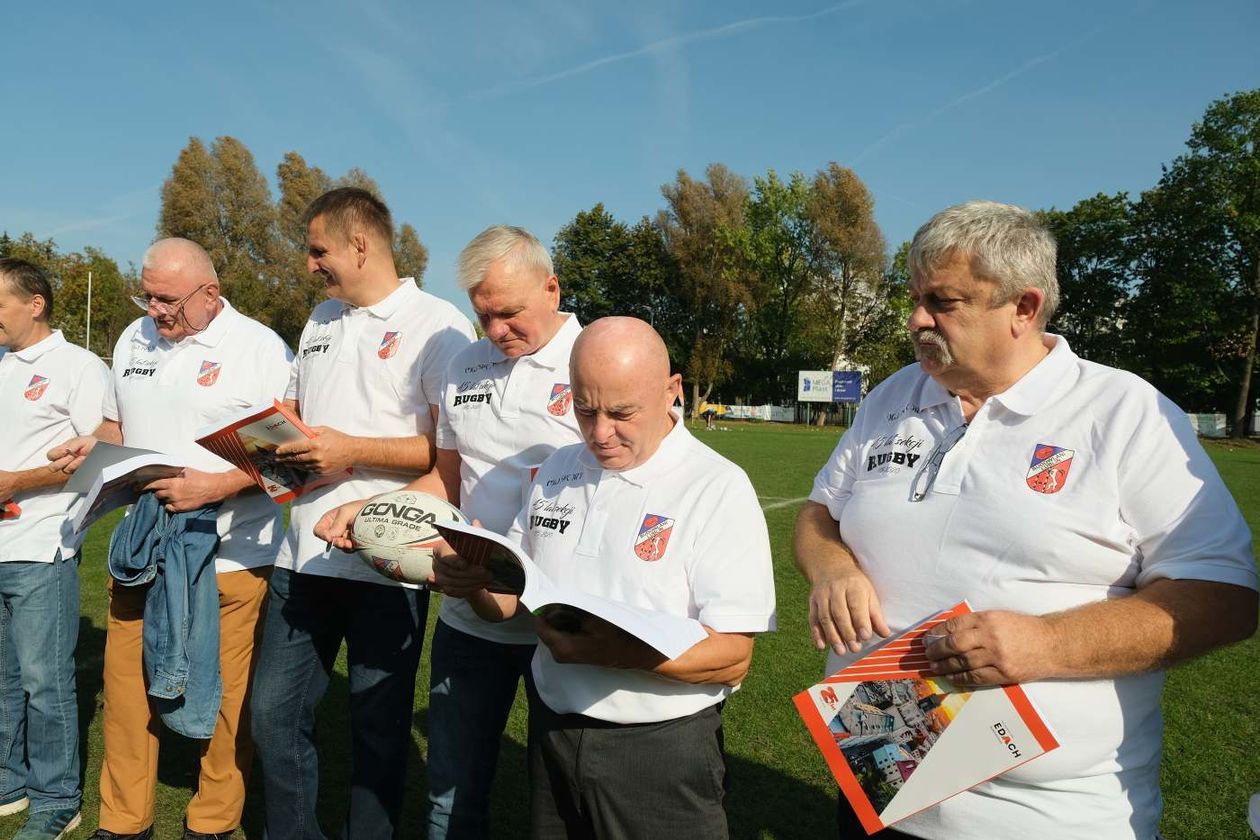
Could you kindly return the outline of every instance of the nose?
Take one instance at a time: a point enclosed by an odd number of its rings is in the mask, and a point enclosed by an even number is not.
[[[509,334],[510,330],[506,321],[497,319],[491,319],[486,328],[486,333],[489,338],[494,341],[500,340],[504,338]]]
[[[596,412],[592,425],[592,435],[595,442],[599,443],[603,443],[609,440],[613,436],[615,429],[615,425],[609,417],[601,412]]]
[[[934,320],[923,305],[920,303],[914,305],[907,318],[907,327],[912,333],[924,329],[934,327]]]
[[[319,269],[319,265],[315,258],[308,255],[307,258],[307,265],[308,273],[316,273]]]

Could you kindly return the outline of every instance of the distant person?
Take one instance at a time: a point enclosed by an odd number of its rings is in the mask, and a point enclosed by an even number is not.
[[[215,269],[204,248],[188,240],[170,237],[152,244],[142,259],[141,294],[131,300],[147,313],[122,331],[113,351],[112,385],[105,396],[104,420],[92,437],[73,440],[65,447],[85,456],[98,439],[167,453],[190,464],[179,476],[155,481],[145,487],[169,515],[203,512],[215,522],[214,570],[219,612],[217,642],[221,694],[216,715],[180,723],[183,734],[203,740],[197,786],[186,812],[184,838],[228,837],[239,825],[253,752],[246,701],[269,576],[281,535],[282,509],[257,487],[250,476],[195,443],[197,430],[249,406],[270,402],[284,392],[291,356],[275,332],[236,310],[221,294]],[[101,804],[97,840],[152,837],[158,776],[159,718],[172,727],[171,705],[150,699],[142,652],[148,594],[154,583],[127,587],[111,579],[104,667],[104,754],[100,780]]]
[[[466,246],[458,260],[457,282],[467,293],[486,335],[455,356],[448,369],[438,417],[436,468],[408,486],[449,500],[484,527],[505,534],[527,498],[533,472],[556,448],[581,441],[572,401],[569,368],[570,352],[582,328],[575,316],[559,312],[560,290],[546,246],[520,227],[496,226],[483,231]],[[490,798],[501,737],[521,679],[527,679],[537,640],[532,617],[525,613],[501,624],[484,621],[460,598],[444,598],[432,643],[428,726],[429,838],[488,838]],[[365,501],[344,504],[321,519],[315,533],[342,548],[350,548],[349,528]]]
[[[330,546],[313,533],[323,513],[343,503],[398,489],[434,467],[433,435],[444,377],[452,357],[468,346],[473,335],[471,324],[452,304],[420,290],[412,278],[399,279],[392,256],[393,226],[388,207],[368,191],[342,187],[319,196],[306,211],[309,271],[322,281],[329,299],[315,307],[303,331],[286,393],[286,401],[317,434],[312,441],[282,445],[275,451],[279,462],[327,475],[352,467],[352,475],[297,498],[291,506],[289,528],[276,563],[252,704],[256,741],[262,766],[267,838],[323,838],[316,814],[319,785],[314,713],[328,686],[342,641],[347,646],[350,711],[349,789],[335,795],[349,805],[344,834],[356,840],[392,838],[398,830],[412,720],[416,673],[425,634],[429,593],[413,585],[392,582],[366,566],[355,554]]]
[[[706,431],[711,431],[715,430],[715,423],[716,411],[713,405],[706,403],[702,414],[706,422]]]
[[[77,495],[61,491],[68,474],[44,456],[50,445],[77,435],[89,435],[100,424],[109,374],[97,355],[67,342],[61,331],[50,328],[55,293],[48,275],[36,265],[16,258],[0,258],[0,385],[0,416],[4,416],[5,444],[0,450],[0,501],[7,509],[0,517],[0,815],[16,814],[29,807],[29,818],[15,836],[24,840],[55,840],[79,825],[81,796],[78,714],[74,656],[79,626],[79,555],[83,534],[74,534],[67,517]]]
[[[1161,691],[1166,667],[1253,634],[1257,617],[1257,577],[1248,528],[1182,411],[1139,377],[1076,357],[1063,337],[1044,332],[1058,304],[1055,239],[1034,215],[1014,206],[972,201],[938,213],[916,233],[909,252],[911,313],[908,321],[919,361],[874,388],[816,480],[796,527],[796,563],[810,583],[810,624],[815,643],[832,647],[826,671],[833,674],[875,635],[898,631],[965,598],[976,612],[946,622],[947,637],[927,648],[936,673],[963,687],[1020,683],[1057,733],[1062,748],[917,814],[875,836],[933,838],[1156,838],[1160,819]],[[841,836],[866,836],[842,801]]]
[[[710,635],[672,661],[622,631],[587,614],[578,627],[562,630],[541,619],[535,621],[540,643],[531,666],[537,692],[531,707],[530,760],[533,835],[537,837],[727,838],[729,829],[723,805],[727,782],[720,707],[749,672],[755,634],[775,629],[774,590],[768,534],[755,491],[743,471],[694,439],[672,407],[680,390],[680,376],[671,375],[666,345],[647,323],[631,318],[604,318],[587,327],[574,345],[570,376],[574,408],[585,443],[561,448],[543,464],[509,533],[547,574],[577,589],[635,606],[699,620]],[[453,555],[437,562],[437,581],[449,597],[464,597],[477,613],[491,622],[510,619],[523,611],[515,597],[486,592],[484,575]]]

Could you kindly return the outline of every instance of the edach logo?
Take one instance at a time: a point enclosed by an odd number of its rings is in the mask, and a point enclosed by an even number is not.
[[[436,520],[436,515],[431,512],[427,512],[420,508],[416,507],[387,502],[369,503],[363,510],[361,515],[391,516],[411,522],[425,524],[433,524]]]
[[[991,728],[1000,741],[1007,747],[1013,757],[1022,757],[1022,755],[1006,730],[1002,721],[992,725]]]

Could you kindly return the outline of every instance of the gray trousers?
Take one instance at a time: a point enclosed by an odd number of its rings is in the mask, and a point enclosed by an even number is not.
[[[729,835],[723,803],[727,787],[720,704],[685,717],[655,723],[623,725],[572,714],[558,715],[536,698],[532,698],[530,755],[532,836],[539,840],[591,838],[661,840],[672,837],[727,839]]]

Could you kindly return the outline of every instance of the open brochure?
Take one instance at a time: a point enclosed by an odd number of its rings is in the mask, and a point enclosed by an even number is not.
[[[71,521],[76,533],[83,531],[103,515],[111,510],[131,504],[138,500],[143,486],[152,481],[178,475],[186,465],[181,460],[157,451],[121,446],[98,441],[84,461],[64,486],[63,490],[84,494],[84,498],[79,501]]]
[[[197,443],[247,473],[277,503],[288,502],[318,487],[338,481],[351,473],[350,468],[332,475],[321,475],[276,460],[275,451],[282,444],[314,438],[314,434],[288,407],[275,400],[272,405],[254,406],[197,431]]]
[[[554,582],[516,545],[501,535],[479,527],[458,523],[435,523],[435,527],[457,554],[466,561],[483,565],[495,580],[487,589],[491,591],[518,595],[527,609],[539,615],[547,608],[563,607],[562,611],[548,613],[548,621],[561,630],[565,623],[580,624],[582,612],[592,614],[626,631],[670,659],[675,659],[708,635],[702,625],[694,619],[659,612],[601,598]]]
[[[845,668],[793,698],[798,710],[842,790],[868,833],[875,832],[1057,748],[1058,741],[1019,685],[963,689],[931,673],[923,636],[934,627],[955,616],[972,611],[965,601],[933,616],[882,643]]]
[[[19,517],[21,513],[20,505],[11,498],[0,503],[0,520],[14,519]]]

